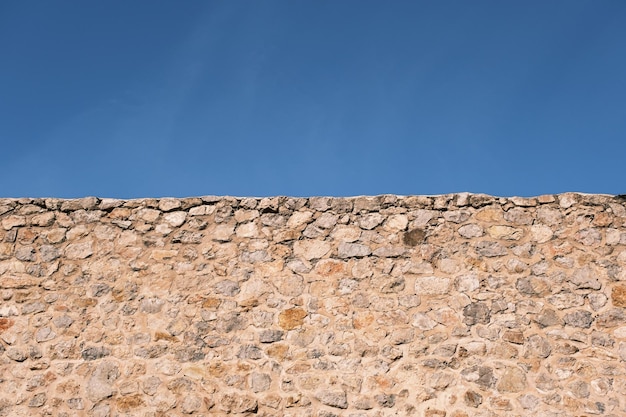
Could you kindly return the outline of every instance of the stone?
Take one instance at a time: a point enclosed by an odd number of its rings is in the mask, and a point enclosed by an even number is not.
[[[589,384],[584,381],[578,380],[580,381],[575,381],[569,384],[567,388],[569,392],[577,398],[585,398],[589,397],[590,393]]]
[[[84,259],[89,257],[93,254],[93,250],[91,242],[85,242],[79,243],[69,244],[65,250],[65,255],[68,259],[73,260],[79,260]]]
[[[472,292],[480,288],[480,282],[477,276],[473,274],[468,275],[464,275],[460,276],[455,279],[455,286],[458,291],[464,293]]]
[[[601,287],[601,282],[597,279],[596,272],[590,267],[588,266],[583,268],[578,269],[574,272],[568,281],[575,285],[579,289],[588,289],[599,290]]]
[[[324,257],[331,249],[331,245],[327,242],[319,240],[310,240],[301,240],[294,242],[294,255],[298,256],[310,261],[310,260],[317,259]],[[345,257],[352,256],[353,255],[349,255]]]
[[[465,392],[464,397],[465,404],[472,407],[476,408],[480,405],[481,405],[483,400],[482,395],[474,391],[470,390],[469,390]]]
[[[612,288],[611,293],[611,301],[614,307],[626,307],[626,285],[617,285]]]
[[[226,296],[230,296],[231,297],[236,295],[240,292],[240,288],[238,283],[234,281],[230,280],[223,280],[215,284],[215,291],[219,294]]]
[[[516,367],[509,367],[505,369],[504,373],[497,383],[496,388],[500,393],[515,393],[523,391],[527,387],[526,377],[525,373],[520,369]]]
[[[526,409],[527,410],[535,410],[540,403],[540,399],[536,396],[531,394],[526,394],[519,397],[518,400],[522,408]]]
[[[105,361],[98,364],[91,376],[88,380],[85,389],[86,394],[89,400],[93,402],[98,402],[114,395],[115,391],[114,387],[114,383],[120,375],[119,367],[116,363],[109,361]]]
[[[280,330],[274,330],[266,329],[268,330],[264,330],[259,333],[259,341],[262,343],[273,343],[282,340],[283,336],[284,336],[284,332]]]
[[[269,374],[254,372],[250,376],[250,387],[254,393],[267,391],[271,385],[271,378]]]
[[[381,224],[385,218],[379,213],[370,213],[360,217],[358,222],[360,227],[365,230],[370,230]]]
[[[485,389],[493,387],[496,383],[496,379],[493,373],[493,368],[485,366],[475,366],[463,369],[461,372],[461,376],[467,381],[472,382],[476,384]]]
[[[593,315],[587,311],[579,310],[572,313],[567,314],[564,316],[564,320],[565,324],[575,327],[582,328],[590,328],[594,320]]]
[[[185,221],[187,216],[187,213],[182,211],[176,211],[178,212],[173,212],[165,214],[163,217],[164,220],[169,226],[174,227],[178,227],[182,225]]]
[[[169,198],[164,198],[159,201],[158,206],[159,210],[163,211],[164,212],[168,212],[179,208],[183,205],[179,199]]]
[[[488,228],[486,233],[491,237],[496,239],[511,240],[519,240],[523,235],[522,229],[501,225],[496,225]]]
[[[6,230],[10,230],[15,227],[18,227],[26,225],[26,216],[11,215],[2,219],[1,223],[3,228]]]
[[[491,314],[490,310],[486,304],[481,302],[475,302],[469,304],[463,309],[464,319],[464,323],[470,326],[479,323],[483,324],[487,324],[490,322]]]
[[[490,257],[496,257],[503,256],[507,254],[506,248],[497,242],[481,241],[475,247],[476,252],[481,256]]]
[[[603,328],[617,327],[626,323],[626,314],[623,309],[619,308],[615,308],[607,311],[598,315],[596,319],[596,326]]]
[[[458,228],[460,229],[458,230],[459,234],[465,238],[470,239],[477,237],[481,237],[484,233],[483,228],[476,224],[472,223],[471,224],[467,224]]]
[[[374,397],[374,398],[380,407],[387,408],[391,408],[395,406],[396,398],[396,396],[392,394],[379,394]]]
[[[358,243],[353,243],[343,242],[338,245],[338,254],[339,258],[351,258],[356,257],[358,258],[367,256],[371,254],[371,249],[366,245]]]
[[[347,409],[348,407],[347,395],[344,391],[330,390],[323,390],[316,393],[315,397],[323,404],[332,407],[343,409]]]
[[[42,392],[43,393],[38,393],[34,395],[31,399],[28,404],[29,407],[33,408],[37,408],[41,407],[45,404],[47,400],[47,396],[46,393]]]
[[[306,311],[300,308],[296,307],[282,311],[279,315],[279,326],[285,330],[291,330],[299,327],[303,325],[304,319],[307,315]]]
[[[183,400],[181,404],[181,410],[183,414],[193,414],[201,409],[203,402],[201,398],[195,395],[186,395]]]
[[[442,295],[447,293],[450,287],[450,279],[441,277],[431,276],[426,277],[420,277],[415,280],[415,294],[420,295]]]
[[[552,349],[551,345],[547,339],[539,335],[533,335],[528,338],[526,346],[525,357],[538,358],[544,359],[550,356]]]
[[[403,243],[408,246],[416,246],[424,243],[426,236],[425,230],[418,228],[410,230],[403,235]]]
[[[8,358],[16,362],[21,362],[25,361],[28,357],[27,352],[23,349],[15,347],[10,347],[8,348],[7,348],[5,353]]]
[[[46,326],[47,327],[40,328],[35,334],[35,339],[37,343],[41,343],[55,339],[57,335],[51,328]]]
[[[81,355],[84,360],[89,361],[100,359],[104,357],[109,356],[111,352],[108,348],[101,346],[91,346],[93,347],[88,347],[82,350]]]

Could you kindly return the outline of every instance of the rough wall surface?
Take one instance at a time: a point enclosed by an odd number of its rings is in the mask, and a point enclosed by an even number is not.
[[[437,196],[330,198],[242,198],[214,197],[127,201],[91,198],[76,200],[38,199],[0,200],[0,416],[215,416],[238,415],[327,417],[336,416],[626,416],[626,209],[624,200],[614,196],[566,194],[533,198],[500,198],[481,195],[462,194]]]

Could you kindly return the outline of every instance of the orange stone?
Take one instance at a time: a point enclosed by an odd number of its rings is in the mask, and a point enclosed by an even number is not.
[[[291,308],[284,311],[280,313],[279,318],[279,323],[280,327],[286,330],[291,330],[303,325],[304,319],[307,315],[306,311],[301,308]]]
[[[127,412],[134,408],[136,408],[144,404],[144,402],[139,394],[134,394],[136,395],[126,396],[121,398],[117,400],[117,406],[118,410],[123,412]]]
[[[613,287],[611,296],[612,300],[613,306],[618,307],[626,307],[626,285],[621,285]]]
[[[0,318],[0,333],[1,333],[7,330],[14,325],[14,320],[6,318]]]

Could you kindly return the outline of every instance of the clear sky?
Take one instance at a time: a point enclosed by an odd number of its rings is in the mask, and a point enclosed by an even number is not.
[[[464,191],[526,196],[571,191],[617,194],[626,193],[626,0],[442,1],[411,0],[255,1],[162,0],[56,1],[5,0],[0,3],[0,154],[2,158],[0,197],[77,197],[90,195],[122,198],[212,195],[266,196],[285,195],[439,194]]]

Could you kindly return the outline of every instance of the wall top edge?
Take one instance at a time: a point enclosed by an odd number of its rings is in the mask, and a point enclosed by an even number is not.
[[[558,194],[549,194],[532,197],[502,197],[476,193],[463,192],[437,195],[403,195],[387,194],[368,196],[330,197],[323,196],[303,197],[275,196],[269,197],[200,196],[179,198],[169,197],[128,199],[101,198],[93,196],[73,199],[51,198],[0,198],[0,215],[11,211],[20,206],[36,206],[49,210],[71,211],[82,210],[100,210],[109,211],[119,207],[132,208],[144,207],[161,209],[162,211],[185,210],[204,205],[216,205],[273,210],[285,205],[288,208],[308,206],[319,211],[331,210],[340,207],[342,211],[346,210],[345,205],[350,205],[354,211],[375,211],[394,206],[402,206],[408,208],[426,208],[438,210],[445,210],[460,207],[472,207],[476,208],[491,205],[505,205],[527,207],[533,207],[543,205],[554,205],[564,209],[574,206],[585,205],[600,205],[615,204],[626,205],[626,195],[596,194],[569,192]]]

